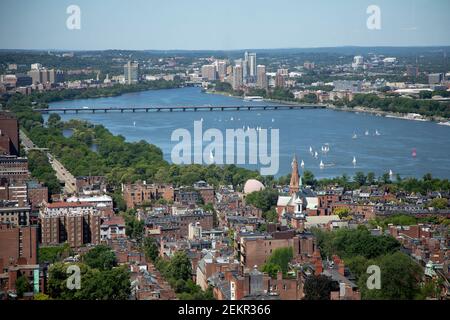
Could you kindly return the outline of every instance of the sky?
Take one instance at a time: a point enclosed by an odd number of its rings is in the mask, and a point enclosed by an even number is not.
[[[182,49],[191,50],[216,50],[353,46],[427,46],[450,45],[450,0],[219,0],[12,0],[0,0],[0,49],[48,49],[71,50],[101,50],[105,49],[156,50]],[[66,23],[70,15],[66,11],[69,5],[77,5],[81,12],[79,29],[69,29]],[[380,29],[370,29],[366,26],[369,15],[366,9],[371,5],[377,5],[380,10]]]

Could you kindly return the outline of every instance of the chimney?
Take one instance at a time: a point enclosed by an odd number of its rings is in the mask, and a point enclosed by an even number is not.
[[[345,266],[343,262],[341,260],[338,265],[338,270],[339,274],[342,274],[340,275],[345,276]]]
[[[318,260],[315,263],[315,272],[314,270],[315,275],[320,275],[323,271],[323,269],[322,262]]]
[[[283,275],[282,271],[278,271],[277,274],[277,280],[282,280],[283,279]]]

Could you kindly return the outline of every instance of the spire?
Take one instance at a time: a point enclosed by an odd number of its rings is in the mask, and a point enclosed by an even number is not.
[[[289,192],[291,195],[296,193],[299,191],[300,181],[298,169],[298,164],[296,155],[294,154],[291,166],[292,166],[292,170],[290,183]]]

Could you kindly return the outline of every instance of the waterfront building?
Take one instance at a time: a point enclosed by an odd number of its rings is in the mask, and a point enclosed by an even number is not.
[[[265,65],[258,65],[257,68],[257,81],[256,83],[258,88],[263,89],[267,89],[268,84],[267,80],[266,69]]]
[[[126,84],[134,84],[139,82],[140,72],[140,67],[138,62],[136,62],[128,61],[124,66],[124,79]]]
[[[238,90],[242,88],[243,84],[243,68],[241,65],[237,65],[233,67],[233,71],[232,86],[234,90]]]
[[[212,64],[208,65],[203,65],[201,69],[201,74],[203,79],[207,79],[209,81],[214,81],[217,79],[216,74],[216,67]]]

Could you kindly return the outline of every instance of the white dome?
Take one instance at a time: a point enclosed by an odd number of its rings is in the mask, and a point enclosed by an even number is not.
[[[253,192],[258,191],[265,189],[264,185],[259,181],[254,179],[251,179],[247,180],[244,186],[244,192],[245,194],[249,194]]]

